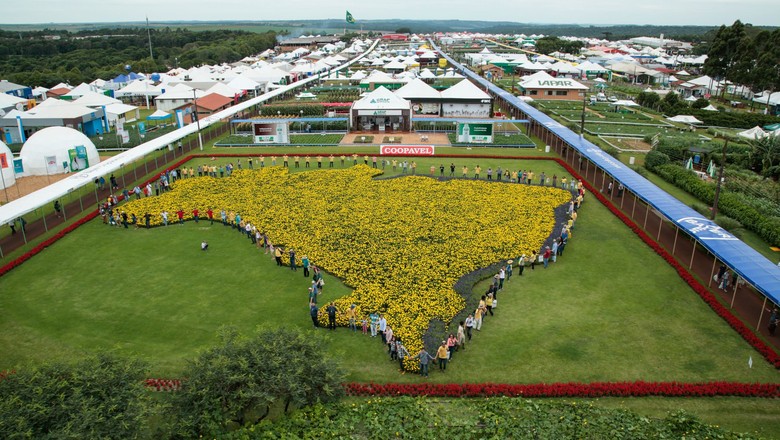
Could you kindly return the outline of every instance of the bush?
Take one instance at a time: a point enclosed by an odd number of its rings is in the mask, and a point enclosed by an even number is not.
[[[668,155],[656,150],[652,150],[646,155],[645,162],[645,166],[648,170],[653,171],[658,167],[669,163],[670,159]]]
[[[0,378],[0,438],[84,438],[139,438],[144,431],[151,404],[143,383],[147,366],[139,361],[122,359],[108,354],[98,354],[74,364],[51,364],[31,367]]]
[[[343,372],[331,361],[325,357],[321,337],[298,330],[281,329],[261,330],[248,339],[241,338],[235,330],[224,327],[221,331],[222,344],[204,352],[187,367],[181,389],[173,395],[174,426],[170,437],[196,438],[200,436],[221,437],[228,431],[262,420],[268,415],[272,406],[283,406],[285,413],[291,404],[300,407],[316,403],[334,402],[343,395]]]
[[[726,230],[731,231],[742,228],[742,224],[738,221],[734,219],[724,215],[716,215],[715,223],[716,223],[721,227]]]

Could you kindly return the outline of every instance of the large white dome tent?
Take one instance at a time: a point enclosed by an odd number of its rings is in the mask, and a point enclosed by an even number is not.
[[[4,142],[0,141],[0,171],[2,178],[0,178],[0,189],[5,189],[15,184],[15,177],[13,165],[13,155],[11,150]]]
[[[33,134],[22,147],[20,155],[23,165],[25,175],[46,175],[73,172],[85,169],[100,162],[99,155],[95,146],[89,138],[80,131],[65,127],[48,127]]]

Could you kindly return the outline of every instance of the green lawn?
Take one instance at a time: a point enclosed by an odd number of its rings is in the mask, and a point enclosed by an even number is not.
[[[307,281],[298,273],[276,267],[270,258],[250,245],[247,239],[223,226],[190,223],[151,230],[110,228],[94,220],[35,258],[38,264],[25,264],[0,279],[3,295],[0,305],[5,312],[0,320],[1,369],[48,358],[70,358],[101,347],[149,359],[157,375],[176,375],[184,360],[215,341],[218,326],[231,323],[246,332],[258,324],[310,326],[305,297]],[[778,381],[779,374],[706,307],[666,265],[601,206],[587,202],[565,256],[546,271],[540,267],[512,280],[501,294],[496,316],[489,318],[467,351],[458,354],[446,374],[432,374],[431,382],[515,382],[661,380],[700,381],[711,380]],[[350,381],[419,381],[416,376],[399,374],[376,341],[341,329],[332,335],[331,350],[347,367]],[[348,293],[348,289],[329,279],[324,301]],[[199,242],[205,238],[212,244],[208,253],[199,251]],[[748,356],[754,357],[754,369],[745,367]],[[502,162],[482,162],[483,169]]]

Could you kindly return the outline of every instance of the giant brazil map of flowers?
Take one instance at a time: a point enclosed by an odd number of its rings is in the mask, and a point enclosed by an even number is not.
[[[465,307],[465,300],[452,289],[457,279],[479,268],[539,249],[555,225],[554,209],[570,200],[570,192],[555,188],[460,179],[441,181],[429,177],[411,176],[393,179],[374,179],[381,171],[360,165],[344,170],[322,170],[292,173],[281,167],[267,167],[260,170],[237,170],[227,178],[202,177],[176,181],[173,190],[158,197],[150,197],[130,202],[123,209],[141,218],[147,213],[152,214],[152,226],[161,224],[160,212],[174,213],[180,209],[191,219],[194,208],[203,213],[211,207],[218,217],[220,211],[234,212],[267,234],[272,243],[296,249],[298,257],[306,254],[313,263],[340,278],[354,290],[351,294],[336,301],[336,307],[343,312],[355,303],[359,318],[375,311],[384,313],[396,336],[402,339],[412,354],[423,347],[423,335],[434,318],[448,322]],[[337,323],[347,325],[346,314],[340,313]],[[416,363],[409,361],[408,369],[416,369]]]

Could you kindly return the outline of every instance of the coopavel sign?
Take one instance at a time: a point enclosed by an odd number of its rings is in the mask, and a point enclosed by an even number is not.
[[[409,156],[434,156],[434,145],[380,145],[380,155]]]

